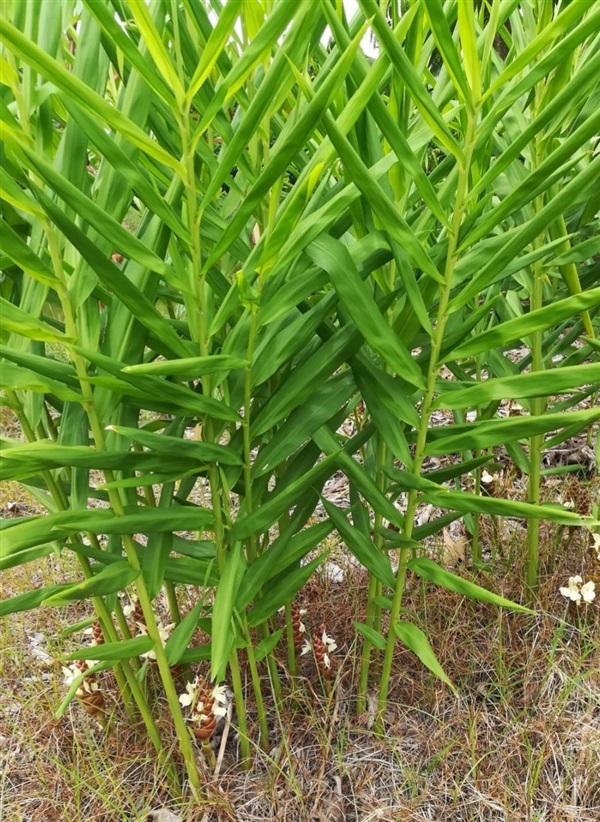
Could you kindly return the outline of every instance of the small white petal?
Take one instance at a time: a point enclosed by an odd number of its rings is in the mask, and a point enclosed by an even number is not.
[[[300,622],[298,629],[299,633],[305,633],[306,631],[306,627],[304,623]]]
[[[186,694],[180,694],[178,698],[180,703],[183,707],[187,707],[191,705],[193,700],[193,696],[188,693],[184,693]]]
[[[584,602],[590,603],[596,598],[595,585],[593,581],[589,581],[583,585],[581,589],[581,596]]]
[[[215,686],[212,691],[212,696],[216,702],[226,706],[228,702],[227,686]]]
[[[65,684],[70,686],[72,683],[81,672],[79,670],[75,665],[72,665],[68,667],[62,667]]]
[[[224,706],[217,705],[216,702],[213,706],[212,712],[214,716],[221,717],[225,717],[227,714],[227,708]]]
[[[325,668],[329,669],[331,666],[331,661],[329,656],[326,652],[323,657],[323,663],[325,667]]]
[[[307,638],[302,646],[301,655],[304,655],[312,653],[312,647],[310,642]]]
[[[484,469],[482,472],[481,476],[481,480],[484,484],[488,484],[493,482],[494,478],[493,475]]]
[[[575,602],[577,602],[581,599],[581,595],[577,588],[569,587],[561,587],[559,590],[562,596]]]

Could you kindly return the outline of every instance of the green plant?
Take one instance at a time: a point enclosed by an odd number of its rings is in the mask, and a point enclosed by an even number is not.
[[[48,517],[9,520],[3,527],[3,567],[34,561],[52,551],[73,550],[80,562],[83,582],[43,588],[1,603],[0,613],[90,598],[105,637],[96,668],[114,667],[126,708],[141,712],[150,736],[175,781],[142,681],[147,669],[139,655],[154,654],[193,791],[202,789],[172,668],[210,660],[210,681],[232,681],[243,760],[252,759],[240,662],[246,659],[265,747],[269,730],[259,667],[265,659],[275,702],[282,696],[274,614],[286,608],[289,669],[295,666],[291,602],[325,557],[324,540],[334,528],[370,576],[358,700],[363,708],[373,653],[383,653],[378,716],[383,717],[397,638],[448,683],[422,628],[403,616],[402,597],[408,572],[472,598],[523,610],[426,558],[421,541],[462,515],[476,536],[478,516],[488,514],[580,526],[596,522],[559,506],[539,505],[539,464],[544,434],[557,431],[546,448],[592,425],[600,411],[577,406],[600,387],[595,326],[598,308],[596,215],[600,159],[597,154],[600,11],[585,3],[560,4],[411,2],[404,13],[392,2],[391,23],[374,0],[360,0],[361,11],[349,23],[338,3],[230,2],[103,0],[41,4],[7,0],[2,21],[2,239],[3,389],[29,443],[4,438],[3,477],[22,482],[48,508]],[[502,444],[530,482],[529,503],[480,494],[479,473]],[[348,477],[352,518],[324,497],[326,521],[311,521],[327,481],[339,469]],[[144,630],[131,629],[116,593],[126,588],[137,596]],[[168,638],[153,603],[164,588],[174,629]],[[181,618],[177,588],[197,587],[199,603]],[[537,580],[537,535],[530,529],[528,583],[533,593]],[[379,58],[367,60],[359,45],[369,25],[379,41]],[[420,527],[415,519],[421,501],[449,512]],[[504,399],[518,400],[527,414],[506,417],[497,413]],[[347,436],[339,427],[360,406],[360,426]],[[211,641],[197,648],[192,640],[199,625]],[[515,344],[528,346],[516,362],[507,354]],[[387,637],[381,633],[382,609],[390,610]],[[334,40],[327,49],[320,43],[327,24]],[[399,548],[399,568],[395,574],[388,553]],[[428,457],[451,457],[430,469]],[[476,494],[464,489],[473,472]]]

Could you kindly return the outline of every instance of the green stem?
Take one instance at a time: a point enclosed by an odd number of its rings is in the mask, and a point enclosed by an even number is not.
[[[365,637],[362,644],[359,686],[357,698],[357,714],[363,714],[366,708],[366,699],[373,646],[371,642]],[[381,629],[381,608],[375,601],[382,591],[380,581],[370,572],[368,586],[366,624],[378,633]],[[384,441],[379,437],[376,450],[376,485],[383,491],[385,483],[385,476],[383,472],[383,466],[386,456],[386,447]],[[381,534],[382,522],[382,515],[376,510],[374,518],[374,543],[377,550],[382,551],[383,539]]]
[[[527,559],[526,580],[527,594],[530,605],[535,602],[537,592],[539,571],[539,520],[530,518],[527,522]],[[544,438],[542,434],[530,437],[529,446],[529,459],[530,469],[528,481],[528,503],[535,505],[540,505],[540,477],[542,453]],[[542,260],[535,262],[532,268],[533,284],[529,311],[534,311],[543,307],[543,279]],[[544,371],[543,346],[543,334],[541,329],[532,334],[531,343],[532,362],[531,373]],[[542,396],[531,399],[532,416],[543,416],[546,402]],[[535,163],[536,167],[542,163],[541,137],[536,138]],[[535,198],[535,211],[539,214],[544,204],[543,194]],[[538,235],[534,242],[534,247],[540,247],[543,243],[543,235]]]
[[[50,471],[43,471],[42,476],[51,495],[56,505],[59,510],[68,510],[69,505],[67,496],[62,485],[55,480]],[[124,707],[130,719],[135,718],[131,706],[132,695],[123,668],[127,663],[123,662],[116,665],[114,671],[118,686],[123,699]],[[96,615],[100,623],[103,633],[106,638],[113,634],[118,641],[109,612],[100,596],[92,599]],[[24,410],[15,392],[7,392],[15,409],[24,434],[29,442],[33,442],[37,439]],[[77,552],[77,557],[85,577],[88,578],[92,576],[92,571],[87,559]],[[70,540],[77,544],[80,539],[76,536],[72,536]]]
[[[242,766],[246,771],[251,767],[252,761],[250,743],[248,732],[245,702],[237,653],[235,650],[230,654],[229,664],[232,680],[236,710],[238,721],[238,729],[240,744]]]
[[[153,611],[152,604],[142,574],[136,547],[131,535],[123,535],[122,542],[128,562],[136,570],[140,572],[134,584],[144,615],[149,637],[154,641],[154,650],[165,692],[193,793],[199,797],[201,790],[200,780],[194,757],[194,752],[181,709],[172,676]],[[57,292],[62,306],[67,336],[74,340],[79,338],[77,325],[67,293],[67,284],[57,240],[52,225],[46,224],[45,229],[55,274],[60,284]],[[70,355],[75,367],[84,401],[84,405],[97,450],[105,450],[104,432],[96,410],[92,388],[86,380],[87,374],[84,359],[72,346],[68,346]],[[124,517],[124,510],[119,489],[109,488],[108,493],[112,510],[117,517]],[[113,472],[106,469],[105,476],[107,483],[112,483],[115,479]]]
[[[538,584],[539,564],[539,519],[528,519],[527,526],[527,564],[526,583],[530,602],[535,601]],[[540,476],[542,452],[544,440],[544,435],[535,435],[530,438],[529,449],[530,470],[528,484],[528,503],[539,506],[540,498]],[[542,346],[542,332],[538,331],[533,334],[532,345],[532,358],[531,373],[544,369]],[[537,263],[534,267],[534,286],[531,304],[531,312],[542,307],[543,295],[541,272],[537,270]],[[545,398],[538,397],[531,399],[532,416],[543,416],[545,405]]]
[[[480,514],[476,512],[471,515],[473,524],[471,539],[471,550],[472,560],[475,565],[482,563],[482,556],[480,536]],[[480,465],[475,471],[475,494],[479,496],[481,488],[481,476],[482,470]],[[476,375],[478,384],[481,380],[481,358],[477,355],[476,362]],[[476,449],[472,455],[475,459],[479,456],[480,452]],[[479,419],[480,408],[476,407],[477,417]],[[476,300],[475,310],[478,307]]]
[[[257,327],[257,313],[254,306],[250,308],[251,316],[247,352],[247,365],[245,369],[244,390],[243,446],[244,450],[244,482],[245,508],[248,515],[253,511],[253,484],[252,479],[250,421],[251,407],[252,365]],[[256,561],[256,548],[253,536],[249,537],[246,543],[247,547],[247,557],[250,563]]]
[[[368,688],[369,673],[372,644],[367,638],[364,638],[361,651],[361,658],[359,688],[357,698],[357,713],[360,715],[364,713],[366,709],[366,696]],[[378,586],[376,577],[370,573],[369,576],[367,601],[366,624],[370,627],[374,628],[376,620],[375,607],[374,599],[377,597]]]
[[[448,238],[448,248],[444,273],[444,282],[440,289],[440,295],[428,369],[425,392],[423,398],[412,472],[414,476],[419,477],[424,457],[427,435],[435,389],[435,384],[440,368],[440,355],[444,333],[448,317],[447,312],[456,262],[459,234],[464,212],[468,188],[469,173],[474,143],[474,136],[476,113],[469,110],[465,143],[464,161],[457,160],[458,174],[458,181],[453,218]],[[408,561],[412,553],[410,548],[404,546],[400,552],[399,565],[390,616],[390,622],[380,683],[376,728],[381,732],[384,712],[386,708],[395,644],[395,634],[394,627],[398,620],[401,608]],[[414,518],[418,502],[417,490],[410,489],[408,496],[407,510],[405,518],[405,535],[411,538],[414,526]]]
[[[297,664],[291,610],[291,603],[287,602],[285,606],[286,639],[288,664],[288,669],[291,676],[294,677],[297,675]]]
[[[174,583],[166,580],[163,585],[166,593],[169,610],[172,618],[176,625],[181,621],[181,615],[177,599],[175,587]]]
[[[245,614],[242,621],[243,632],[246,642],[246,649],[253,687],[256,703],[259,724],[261,737],[261,746],[264,750],[268,750],[269,744],[269,734],[266,713],[262,694],[260,678],[253,646],[246,619]]]

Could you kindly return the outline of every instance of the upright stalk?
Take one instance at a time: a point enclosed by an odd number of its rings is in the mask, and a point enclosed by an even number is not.
[[[207,356],[210,350],[206,312],[207,307],[205,298],[206,278],[202,272],[201,251],[195,167],[195,143],[190,133],[189,112],[185,110],[179,114],[179,123],[186,174],[184,181],[188,218],[188,225],[191,236],[191,261],[190,282],[191,292],[195,297],[197,312],[188,318],[189,324],[198,341],[200,356]],[[223,495],[218,468],[213,462],[208,465],[208,473],[212,507],[215,525],[216,556],[219,573],[223,571],[227,556],[225,528],[223,520]],[[245,762],[250,762],[250,749],[245,708],[245,703],[236,649],[232,649],[229,661],[237,713],[242,757]],[[204,427],[206,441],[213,442],[215,438],[212,420],[207,418]],[[212,395],[212,384],[211,375],[205,375],[203,379],[203,393],[208,396]]]
[[[435,390],[435,385],[441,364],[439,359],[447,320],[447,311],[457,258],[456,250],[468,192],[469,173],[474,145],[474,136],[477,111],[468,108],[467,115],[467,126],[463,159],[457,159],[458,182],[453,217],[448,239],[448,248],[444,272],[444,282],[441,286],[436,320],[429,361],[425,392],[423,397],[412,472],[416,478],[420,475],[425,452],[426,441]],[[376,726],[379,731],[382,727],[383,715],[386,708],[395,644],[395,632],[394,627],[398,620],[401,608],[408,561],[411,554],[411,548],[403,547],[400,552],[399,565],[390,616],[390,622],[381,677]],[[407,512],[405,518],[405,535],[411,538],[414,526],[414,518],[418,501],[417,490],[411,489],[408,494]]]
[[[526,580],[528,595],[530,602],[535,600],[538,583],[539,565],[539,519],[530,518],[527,522],[527,565]],[[540,485],[541,457],[544,440],[543,434],[531,436],[529,446],[529,455],[530,471],[528,481],[528,502],[533,505],[540,505]],[[541,263],[535,263],[533,273],[534,283],[530,310],[534,311],[542,307],[543,299],[543,289]],[[543,371],[544,367],[542,345],[542,331],[538,330],[532,336],[532,359],[531,372]],[[542,396],[531,399],[532,411],[533,416],[540,417],[544,412],[545,400]],[[536,245],[542,240],[538,239]]]
[[[537,594],[539,567],[539,519],[530,518],[527,522],[527,558],[526,581],[527,594],[530,604],[534,602]],[[541,463],[544,434],[530,436],[529,450],[528,502],[533,505],[540,505],[540,479]],[[530,311],[535,311],[543,307],[543,278],[542,261],[538,260],[532,267],[533,285],[530,302]],[[533,333],[531,339],[531,353],[532,357],[531,374],[544,370],[543,349],[543,334],[541,329]],[[546,404],[544,397],[536,397],[531,400],[532,414],[537,417],[542,416]],[[542,161],[542,135],[537,135],[535,142],[534,165],[538,168]],[[536,196],[534,204],[535,212],[539,213],[545,204],[543,194]],[[539,84],[536,90],[537,111],[542,97],[543,84]],[[534,247],[539,248],[543,243],[543,235],[538,235],[534,242]]]
[[[360,673],[357,700],[357,711],[359,715],[365,712],[366,704],[366,699],[373,646],[371,642],[365,637],[362,644]],[[367,600],[366,624],[375,631],[379,632],[381,628],[381,608],[375,601],[382,591],[381,583],[374,574],[369,573],[369,578]],[[385,460],[386,449],[384,441],[379,437],[377,444],[376,453],[376,482],[379,488],[383,490],[385,476],[383,472],[383,464]],[[383,541],[381,534],[382,518],[380,512],[375,512],[374,525],[374,543],[377,550],[381,550]]]
[[[151,601],[141,571],[141,567],[135,544],[130,535],[123,535],[123,546],[128,562],[139,574],[134,584],[144,615],[149,637],[154,641],[154,649],[163,685],[173,720],[193,793],[198,797],[202,789],[190,737],[185,722],[154,614]],[[60,284],[57,292],[61,303],[67,335],[74,340],[79,338],[77,325],[68,295],[66,277],[63,269],[60,251],[53,227],[46,223],[45,230],[48,241],[48,247],[55,274]],[[97,413],[91,386],[86,380],[87,374],[84,359],[73,347],[67,346],[76,370],[84,400],[83,404],[88,417],[90,427],[96,446],[100,451],[105,449],[104,431]],[[117,518],[125,515],[119,490],[115,488],[108,488],[108,494],[112,509]],[[106,483],[113,483],[115,478],[111,470],[105,470]]]

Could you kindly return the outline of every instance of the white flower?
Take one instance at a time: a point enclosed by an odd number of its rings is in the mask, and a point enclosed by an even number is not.
[[[306,655],[312,653],[312,646],[309,640],[310,639],[306,639],[302,647],[301,654],[302,655]]]
[[[581,599],[581,594],[579,589],[582,582],[582,577],[578,575],[570,578],[566,587],[560,587],[559,590],[562,596],[575,602],[579,602]]]
[[[298,632],[301,633],[305,633],[306,631],[306,627],[304,623],[302,622],[300,622],[298,626]]]
[[[66,667],[62,665],[62,669],[65,683],[69,688],[72,684],[83,672],[74,663]],[[85,693],[89,694],[98,690],[98,684],[93,679],[85,678],[84,677],[76,691],[76,695],[80,697]],[[86,660],[88,667],[90,667],[96,663],[92,660]]]
[[[67,667],[62,666],[62,670],[64,678],[64,681],[67,686],[70,686],[73,682],[81,673],[81,672],[75,664],[72,664]]]
[[[590,603],[594,600],[596,596],[595,589],[595,583],[592,581],[587,581],[581,588],[581,596],[582,600],[586,603]]]
[[[324,631],[322,635],[322,641],[328,653],[333,653],[337,648],[337,644],[334,639],[330,636]],[[328,663],[325,667],[329,667]]]
[[[183,707],[187,707],[192,705],[194,701],[196,694],[196,681],[193,683],[186,683],[186,693],[179,695],[178,699],[180,703]]]
[[[197,676],[193,683],[186,683],[186,693],[182,694],[178,697],[180,704],[184,707],[192,706],[192,714],[190,718],[192,722],[207,722],[207,717],[205,711],[205,702],[197,700],[200,683],[200,678]],[[226,716],[230,697],[230,693],[227,686],[215,686],[211,693],[213,701],[212,710],[212,714],[218,717],[222,717]]]
[[[215,686],[212,691],[212,696],[214,700],[212,712],[215,716],[222,717],[226,716],[229,699],[229,694],[226,686]]]
[[[598,561],[600,561],[600,533],[593,533],[592,536],[594,549],[596,553]]]
[[[575,504],[573,500],[567,500],[563,502],[563,507],[569,509],[573,509],[575,508]]]
[[[138,602],[138,598],[136,594],[130,594],[129,596],[130,602],[122,608],[125,617],[130,617],[135,610],[137,602]]]
[[[164,648],[169,637],[176,623],[172,623],[164,626],[158,621],[157,626],[162,646]],[[148,630],[146,625],[142,623],[136,623],[139,631],[139,635],[148,635]],[[144,658],[156,660],[156,654],[154,649],[140,655]]]
[[[488,471],[484,469],[481,474],[481,481],[485,484],[493,483],[494,479],[493,475],[488,472]]]
[[[595,586],[595,582],[590,580],[584,584],[581,576],[569,577],[568,585],[559,589],[561,594],[572,601],[579,604],[582,600],[585,604],[589,604],[596,598]]]
[[[331,661],[329,656],[326,652],[323,656],[323,661],[324,667],[328,669],[329,668],[331,667]]]

